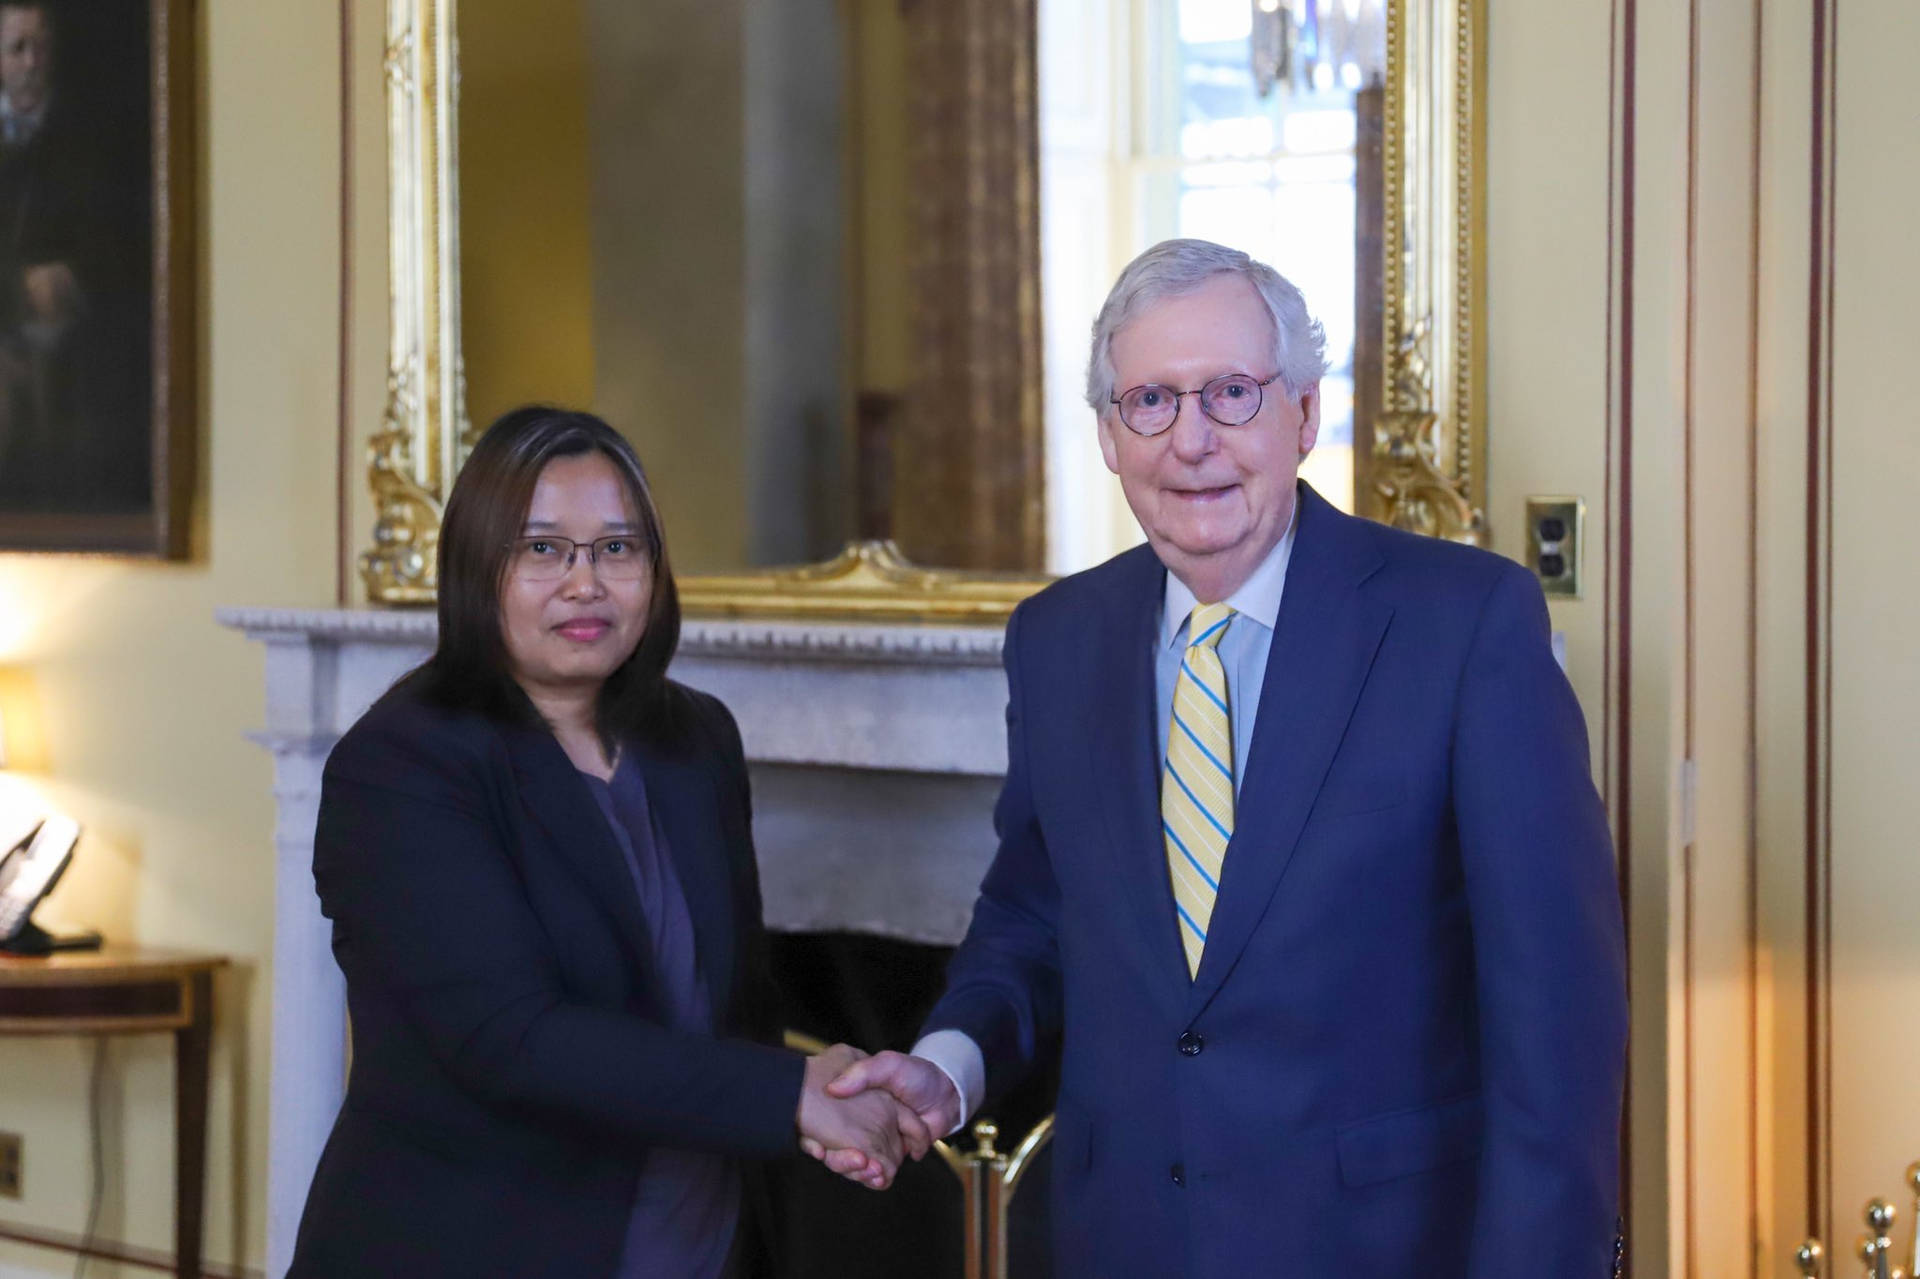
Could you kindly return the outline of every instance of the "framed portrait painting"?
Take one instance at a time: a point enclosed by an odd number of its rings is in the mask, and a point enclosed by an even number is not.
[[[50,550],[184,556],[194,433],[192,135],[194,82],[192,0],[0,0],[0,550]]]

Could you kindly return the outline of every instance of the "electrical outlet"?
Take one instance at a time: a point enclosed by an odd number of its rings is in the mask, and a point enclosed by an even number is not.
[[[22,1136],[11,1133],[0,1133],[0,1197],[18,1199],[22,1197]]]
[[[1528,565],[1537,576],[1546,595],[1564,598],[1578,598],[1581,593],[1580,577],[1584,503],[1580,498],[1568,496],[1543,496],[1527,498]]]

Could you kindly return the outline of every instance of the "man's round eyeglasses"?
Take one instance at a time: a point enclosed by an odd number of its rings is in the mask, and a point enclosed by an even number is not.
[[[510,543],[510,568],[515,576],[524,580],[545,581],[561,579],[572,569],[579,551],[586,551],[590,566],[606,581],[636,580],[645,576],[649,569],[649,561],[641,542],[631,535],[613,535],[586,542],[577,542],[561,536],[542,535],[521,537]]]
[[[1178,416],[1180,399],[1188,395],[1198,396],[1201,409],[1215,423],[1225,426],[1244,425],[1259,413],[1263,402],[1263,389],[1280,377],[1278,373],[1264,380],[1257,380],[1250,375],[1235,373],[1213,378],[1197,389],[1182,391],[1157,384],[1138,385],[1110,399],[1118,408],[1122,422],[1135,433],[1144,436],[1158,435],[1171,427]]]

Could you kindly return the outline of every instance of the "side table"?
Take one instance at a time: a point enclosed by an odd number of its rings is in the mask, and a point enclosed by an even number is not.
[[[184,1279],[201,1277],[212,1010],[212,972],[229,962],[222,956],[111,946],[91,952],[61,952],[41,957],[0,956],[0,1034],[114,1034],[174,1032],[176,1060],[176,1274]]]

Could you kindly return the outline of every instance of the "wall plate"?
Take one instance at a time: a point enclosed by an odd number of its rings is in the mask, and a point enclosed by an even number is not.
[[[1528,565],[1540,582],[1544,593],[1550,597],[1577,598],[1581,596],[1581,562],[1584,516],[1584,500],[1573,496],[1536,496],[1527,498]]]

